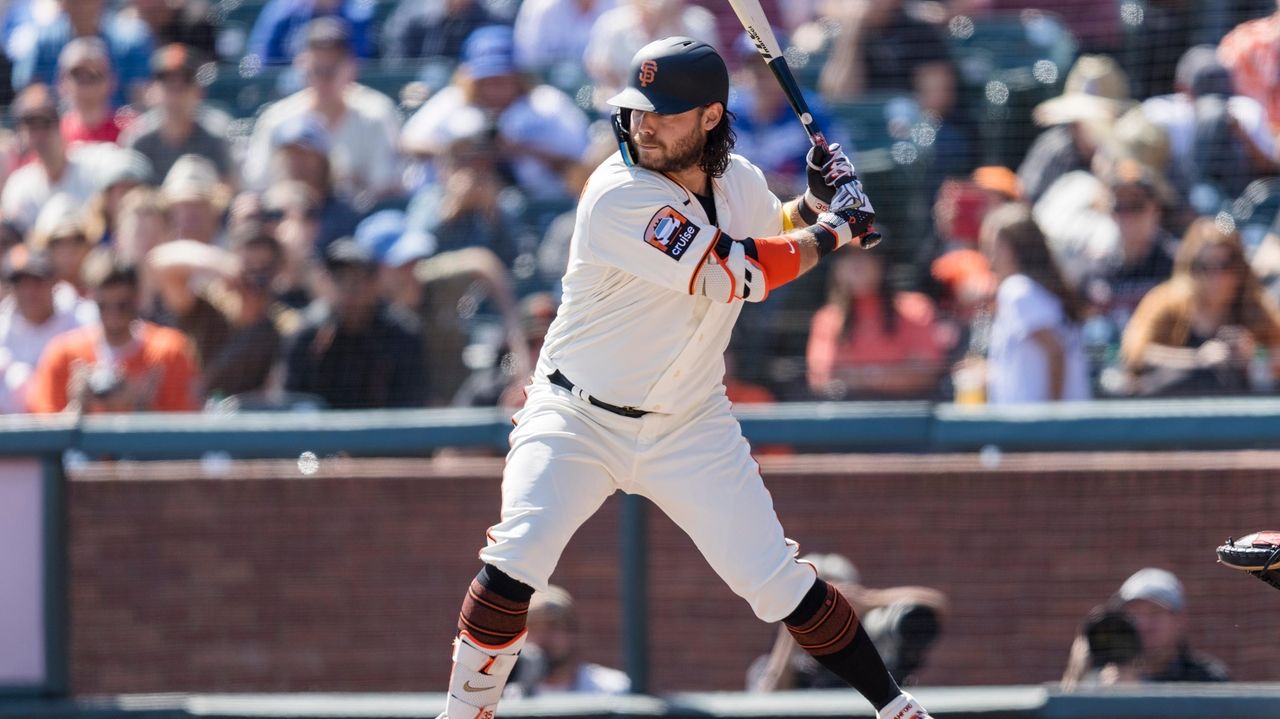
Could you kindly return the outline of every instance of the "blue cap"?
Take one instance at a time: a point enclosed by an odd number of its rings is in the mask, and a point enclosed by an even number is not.
[[[493,25],[476,29],[467,37],[462,50],[462,66],[472,79],[483,79],[512,73],[517,71],[514,55],[514,37],[512,28],[500,25]]]
[[[278,148],[291,145],[304,147],[323,155],[329,154],[331,144],[329,132],[317,117],[311,113],[308,113],[288,119],[274,129],[271,137],[273,146]]]
[[[436,244],[435,238],[429,234],[411,230],[407,227],[405,213],[399,210],[389,209],[374,213],[360,222],[355,231],[354,236],[356,243],[366,250],[380,263],[387,266],[398,267],[413,261],[431,256],[435,252]]]

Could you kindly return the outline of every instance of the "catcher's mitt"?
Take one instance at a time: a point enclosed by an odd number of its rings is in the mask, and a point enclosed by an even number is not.
[[[1219,562],[1228,567],[1247,572],[1280,590],[1280,531],[1265,531],[1252,534],[1237,540],[1229,538],[1227,542],[1216,549]]]

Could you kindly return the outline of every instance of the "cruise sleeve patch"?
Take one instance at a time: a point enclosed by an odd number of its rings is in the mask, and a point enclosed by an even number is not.
[[[688,252],[699,231],[699,227],[678,211],[670,206],[665,206],[655,213],[646,227],[644,241],[678,262]]]

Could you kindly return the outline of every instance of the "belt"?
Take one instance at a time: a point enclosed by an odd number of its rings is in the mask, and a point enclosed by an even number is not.
[[[630,418],[641,418],[650,412],[628,406],[626,407],[614,405],[600,400],[576,388],[574,384],[557,369],[548,376],[549,382],[565,389],[578,396],[585,398],[590,404],[615,414]]]

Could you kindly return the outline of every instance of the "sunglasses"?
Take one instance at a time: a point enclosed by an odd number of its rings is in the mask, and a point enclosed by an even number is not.
[[[104,301],[100,300],[96,302],[100,312],[107,312],[130,313],[136,311],[136,301],[130,300]]]
[[[158,83],[165,85],[172,85],[186,87],[193,85],[195,81],[194,77],[186,73],[173,71],[154,74],[152,79]]]
[[[1228,260],[1214,262],[1199,260],[1195,260],[1191,265],[1192,272],[1198,274],[1213,274],[1231,271],[1236,269],[1235,264]]]
[[[67,74],[75,83],[85,85],[98,84],[106,80],[106,74],[95,70],[84,68],[73,68]]]
[[[1128,203],[1118,204],[1113,207],[1113,214],[1136,214],[1144,211],[1148,209],[1149,203],[1143,202],[1137,203]]]
[[[281,222],[288,214],[284,209],[270,209],[264,209],[258,214],[262,222]],[[304,217],[309,220],[319,220],[323,214],[321,208],[309,207],[305,209]]]
[[[52,115],[30,115],[18,118],[18,125],[33,130],[48,130],[54,127],[57,122],[57,118]]]

